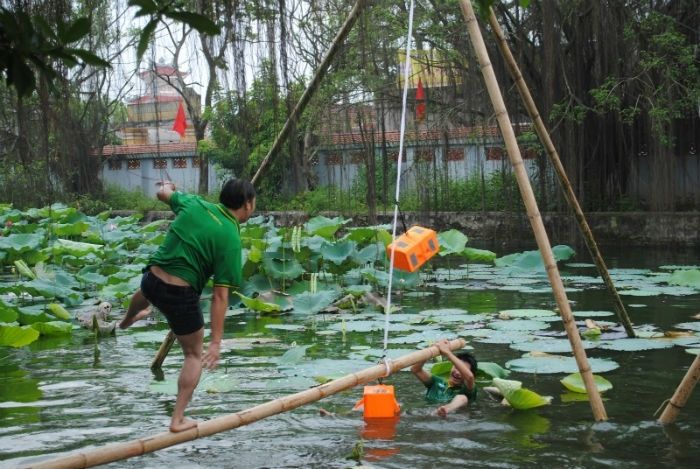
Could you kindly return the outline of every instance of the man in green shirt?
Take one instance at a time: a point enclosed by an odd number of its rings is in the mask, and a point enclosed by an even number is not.
[[[437,410],[437,414],[443,417],[476,399],[475,375],[477,370],[477,363],[475,358],[467,352],[453,353],[449,347],[449,342],[443,338],[435,344],[443,356],[451,361],[453,365],[451,373],[447,379],[432,375],[423,369],[424,361],[411,366],[411,371],[426,387],[426,401],[442,404]]]
[[[133,296],[127,312],[119,327],[124,329],[147,315],[151,304],[157,307],[166,317],[170,327],[180,343],[185,357],[178,381],[178,392],[170,426],[171,432],[180,432],[196,426],[198,422],[184,418],[184,412],[199,381],[203,365],[211,370],[218,365],[225,313],[228,307],[229,288],[240,288],[242,282],[240,224],[248,220],[255,209],[255,190],[250,182],[232,178],[224,184],[219,197],[220,204],[211,203],[198,196],[177,192],[174,183],[164,182],[157,195],[158,199],[169,204],[176,216],[163,243],[149,260],[142,278],[141,287]],[[211,338],[207,351],[203,355],[203,315],[199,302],[202,290],[212,275],[214,287],[211,308]]]

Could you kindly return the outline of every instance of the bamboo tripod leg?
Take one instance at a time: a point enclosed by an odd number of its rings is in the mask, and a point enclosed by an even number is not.
[[[471,0],[460,0],[461,9],[466,22],[471,41],[478,59],[489,95],[491,99],[520,190],[551,285],[558,308],[573,351],[574,357],[583,379],[595,421],[607,420],[606,412],[594,381],[592,372],[576,326],[551,247],[521,155],[517,142],[484,41],[471,4]]]
[[[293,127],[298,121],[306,107],[318,88],[318,86],[325,75],[332,61],[363,10],[367,0],[357,0],[353,8],[349,14],[307,87],[284,124],[268,153],[263,160],[250,182],[255,185],[272,158],[277,154]],[[151,369],[160,368],[175,338],[168,335],[164,340],[154,360]],[[166,345],[169,340],[171,345]]]
[[[515,59],[508,45],[503,32],[492,9],[490,9],[489,21],[501,52],[507,63],[512,77],[515,82],[527,110],[533,122],[537,133],[541,142],[544,146],[557,175],[567,202],[574,214],[587,247],[607,288],[613,303],[618,318],[625,328],[628,337],[635,338],[635,333],[626,310],[611,278],[605,263],[580,205],[570,183],[557,151],[551,139],[548,131],[543,121]]]
[[[659,423],[666,425],[673,423],[680,411],[685,405],[700,377],[700,353],[695,358],[689,369],[668,403],[659,419]]]
[[[59,469],[90,467],[141,455],[181,443],[239,427],[319,400],[342,391],[379,379],[420,362],[424,361],[441,354],[435,345],[403,356],[388,362],[389,371],[384,363],[307,390],[271,401],[246,410],[199,423],[197,427],[178,433],[166,432],[122,443],[113,444],[23,466],[24,468]],[[456,350],[465,346],[464,339],[456,339],[449,342],[450,350]]]

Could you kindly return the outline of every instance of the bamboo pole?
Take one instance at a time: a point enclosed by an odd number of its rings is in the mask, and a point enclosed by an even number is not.
[[[392,374],[402,369],[427,360],[440,354],[436,345],[389,361],[387,365],[383,363],[292,395],[282,397],[242,411],[199,423],[197,427],[178,433],[164,432],[144,438],[109,445],[27,465],[21,467],[43,469],[85,468],[138,456],[164,448],[239,427],[319,400],[345,390]],[[457,350],[465,345],[465,340],[460,338],[450,341],[449,346],[451,350]]]
[[[558,153],[553,143],[516,61],[507,43],[505,36],[492,8],[489,8],[489,21],[501,52],[508,65],[512,77],[516,85],[527,110],[534,124],[537,135],[544,146],[557,175],[566,200],[577,221],[587,247],[607,288],[618,318],[626,330],[628,337],[633,338],[635,334],[629,316],[614,284],[584,214],[571,185]]]
[[[482,35],[470,0],[459,0],[470,37],[478,59],[489,95],[491,99],[506,147],[533,230],[546,269],[565,329],[572,347],[573,353],[587,390],[595,421],[607,420],[607,416],[600,395],[594,382],[592,372],[576,326],[551,247],[518,146],[517,142]]]
[[[700,354],[698,354],[691,365],[681,382],[666,406],[658,421],[663,425],[667,425],[673,423],[680,411],[685,405],[700,377]]]
[[[357,0],[353,8],[332,43],[312,79],[289,116],[278,136],[252,179],[254,185],[273,156],[277,154],[283,143],[286,139],[294,124],[296,124],[311,98],[315,93],[319,84],[325,75],[332,61],[364,8],[365,0]]]
[[[287,138],[289,133],[298,120],[316,91],[320,82],[326,74],[331,63],[365,6],[366,0],[357,0],[353,8],[332,43],[312,79],[287,119],[269,151],[261,163],[251,181],[254,186],[272,158],[278,153],[282,145]],[[157,354],[152,363],[151,368],[156,369],[160,368],[170,349],[175,339],[174,334],[169,333],[164,339]]]

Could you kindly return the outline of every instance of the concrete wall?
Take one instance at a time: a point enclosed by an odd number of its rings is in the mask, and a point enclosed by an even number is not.
[[[161,169],[154,168],[154,158],[125,158],[121,160],[121,167],[117,169],[111,169],[109,161],[105,161],[102,166],[101,173],[102,182],[106,185],[115,185],[130,190],[140,190],[148,197],[155,196],[157,189],[156,183],[163,178],[170,178],[176,185],[178,189],[187,192],[197,192],[199,181],[199,168],[193,166],[191,157],[183,157],[187,163],[187,168],[176,168],[172,166],[176,158],[160,157],[167,161],[167,168]],[[214,166],[209,163],[209,187],[213,190],[218,189],[218,175]],[[136,160],[140,161],[140,167],[135,169],[129,169],[129,160]]]
[[[630,246],[684,246],[700,248],[700,212],[597,212],[586,214],[587,220],[597,242],[609,246],[621,245]],[[435,214],[405,212],[407,225],[420,224],[439,230],[454,228],[462,231],[472,240],[494,243],[535,244],[534,236],[527,216],[523,213],[485,212],[443,212]],[[583,246],[583,239],[573,215],[566,213],[543,213],[543,219],[551,244],[568,244],[576,246]],[[307,213],[290,211],[288,212],[267,212],[262,214],[274,217],[277,226],[291,226],[304,224],[310,217]],[[150,212],[145,216],[144,221],[173,217],[172,212]],[[393,213],[379,213],[378,223],[387,224],[392,222]],[[360,226],[368,224],[365,216],[355,216],[351,225]],[[324,216],[332,217],[344,215],[328,211]],[[130,212],[119,212],[124,216]]]

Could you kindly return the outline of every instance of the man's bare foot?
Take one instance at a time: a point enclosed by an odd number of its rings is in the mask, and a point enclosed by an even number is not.
[[[129,317],[128,312],[120,323],[119,325],[120,329],[125,329],[131,326],[135,322],[145,318],[152,312],[152,308],[150,306]]]
[[[181,432],[193,428],[197,426],[199,422],[198,421],[185,418],[180,419],[182,420],[176,421],[171,421],[170,427],[170,431],[174,433]]]

